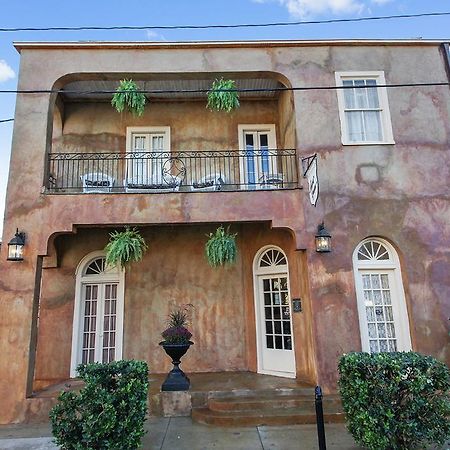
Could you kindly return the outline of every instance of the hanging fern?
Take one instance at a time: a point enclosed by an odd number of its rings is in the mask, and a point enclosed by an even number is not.
[[[216,267],[227,264],[232,264],[235,262],[237,254],[236,239],[237,234],[231,234],[228,227],[226,231],[223,226],[220,226],[215,233],[211,233],[207,235],[209,239],[206,243],[205,248],[206,257],[208,262],[211,267]]]
[[[110,240],[105,248],[106,254],[106,264],[112,266],[117,265],[124,267],[133,262],[137,262],[141,260],[148,247],[147,246],[144,239],[136,228],[131,229],[127,226],[124,232],[115,231],[110,234]]]
[[[220,80],[216,79],[212,84],[211,88],[207,94],[207,108],[213,111],[223,111],[230,112],[240,107],[239,94],[236,90],[236,85],[235,81],[221,78]]]
[[[141,92],[136,84],[133,80],[123,79],[125,80],[121,80],[115,94],[113,96],[111,103],[114,108],[120,113],[126,110],[139,117],[143,115],[147,99],[145,95]]]

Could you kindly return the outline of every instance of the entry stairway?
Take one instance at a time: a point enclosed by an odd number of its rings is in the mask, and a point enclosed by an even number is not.
[[[314,388],[292,388],[290,389],[256,390],[247,389],[228,392],[214,392],[209,395],[205,406],[192,408],[192,419],[197,422],[210,425],[235,427],[271,425],[273,426],[299,424],[312,424],[316,423],[314,395]],[[324,422],[344,422],[344,416],[339,397],[334,394],[323,398]]]

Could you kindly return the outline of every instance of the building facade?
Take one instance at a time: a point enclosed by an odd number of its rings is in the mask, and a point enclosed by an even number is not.
[[[17,101],[0,266],[0,373],[1,423],[32,421],[41,404],[32,393],[75,376],[77,363],[131,358],[148,360],[151,373],[167,372],[170,362],[158,345],[169,311],[178,305],[193,304],[192,331],[195,344],[182,364],[186,372],[249,371],[319,383],[329,392],[336,391],[338,358],[345,352],[415,350],[449,362],[448,319],[450,315],[450,93],[448,83],[446,47],[435,41],[282,41],[272,42],[142,43],[16,43],[21,56],[19,91]],[[112,231],[136,225],[150,247],[143,260],[124,271],[104,266],[104,249]],[[213,270],[204,257],[205,236],[223,224],[237,234],[238,256],[236,264]],[[116,113],[109,102],[119,80],[132,78],[146,92],[149,102],[142,117]],[[230,114],[206,110],[205,90],[219,77],[234,79],[240,92],[241,107]],[[320,195],[316,207],[311,205],[301,160],[317,153]],[[25,233],[23,261],[7,261],[8,244],[17,229]],[[332,252],[316,253],[314,236],[321,221],[332,234]]]

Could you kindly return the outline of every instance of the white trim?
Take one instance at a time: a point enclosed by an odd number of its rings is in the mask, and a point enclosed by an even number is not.
[[[285,252],[279,247],[275,245],[266,245],[259,249],[254,258],[252,267],[253,271],[254,302],[255,314],[256,338],[257,360],[257,373],[277,376],[281,376],[289,378],[296,378],[296,369],[295,346],[292,312],[292,304],[289,305],[290,310],[292,349],[292,353],[294,365],[294,372],[277,371],[277,372],[265,370],[262,366],[262,345],[260,307],[260,291],[259,282],[261,277],[267,275],[271,276],[276,275],[286,276],[289,290],[289,297],[291,294],[288,259]],[[263,254],[269,249],[273,249],[282,253],[286,260],[286,265],[282,265],[273,267],[269,267],[259,268],[259,262]]]
[[[277,148],[276,129],[275,124],[238,124],[238,140],[239,150],[243,152],[246,148],[245,147],[244,132],[268,132],[268,148],[269,150]],[[245,179],[245,170],[246,172],[245,162],[242,156],[239,160],[239,167],[240,179],[243,180]],[[248,189],[248,186],[241,186],[241,189]],[[257,179],[255,185],[258,186],[258,181]],[[274,164],[270,164],[270,166],[274,166]]]
[[[79,363],[79,356],[81,345],[81,335],[80,331],[81,323],[81,310],[83,290],[83,284],[90,283],[118,283],[117,294],[116,323],[116,360],[122,359],[123,341],[123,323],[125,276],[125,269],[112,270],[106,273],[97,275],[83,275],[85,267],[98,257],[105,257],[105,251],[94,251],[85,256],[78,264],[76,270],[75,296],[72,333],[71,359],[70,370],[70,377],[73,378],[77,376],[76,369]]]
[[[352,257],[359,320],[362,350],[365,352],[370,352],[366,313],[363,291],[362,274],[373,273],[388,273],[394,319],[394,323],[396,334],[398,351],[410,351],[412,348],[409,324],[409,319],[404,290],[402,281],[400,263],[396,249],[387,241],[377,237],[370,237],[359,242],[354,251]],[[390,254],[390,260],[366,261],[358,260],[358,250],[365,242],[374,241],[379,243],[386,247]]]
[[[339,115],[341,127],[341,140],[343,145],[368,145],[395,144],[393,136],[392,125],[388,99],[387,89],[384,87],[377,87],[377,90],[381,113],[382,135],[382,140],[378,141],[359,141],[357,142],[348,140],[348,131],[347,122],[345,116],[345,108],[344,89],[336,89],[338,101]],[[378,85],[386,85],[384,71],[335,71],[336,86],[343,86],[343,81],[347,79],[349,80],[366,79],[375,79]]]

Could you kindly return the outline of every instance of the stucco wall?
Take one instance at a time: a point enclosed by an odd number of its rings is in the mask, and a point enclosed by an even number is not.
[[[278,124],[278,107],[276,99],[270,101],[242,101],[241,106],[237,111],[228,114],[212,112],[206,109],[204,101],[166,102],[150,102],[143,116],[136,118],[128,114],[118,114],[109,103],[73,103],[65,105],[65,117],[63,135],[53,141],[52,152],[81,152],[104,151],[125,152],[125,146],[126,126],[171,126],[171,149],[176,151],[181,150],[223,150],[238,149],[238,124],[256,123],[267,124]]]

